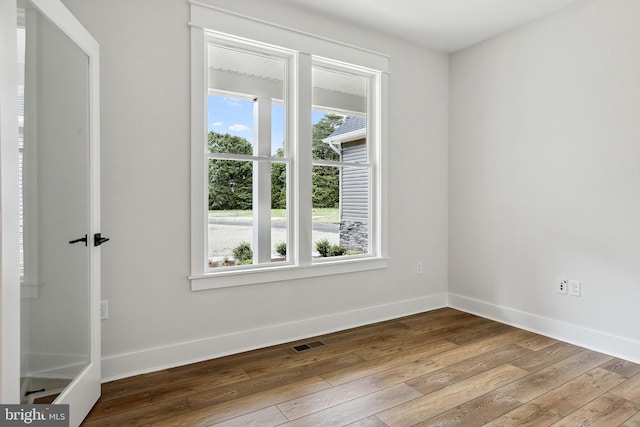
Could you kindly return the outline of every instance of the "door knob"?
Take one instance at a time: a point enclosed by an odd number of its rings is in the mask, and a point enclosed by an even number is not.
[[[106,242],[110,240],[111,239],[103,237],[102,238],[101,233],[98,233],[94,234],[94,246],[99,246]]]
[[[80,242],[84,242],[85,246],[87,246],[87,236],[85,233],[85,236],[81,238],[76,239],[69,241],[69,244],[74,244]]]

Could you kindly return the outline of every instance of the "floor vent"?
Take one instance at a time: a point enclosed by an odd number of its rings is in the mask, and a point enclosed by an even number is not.
[[[316,341],[312,342],[298,345],[291,347],[294,351],[299,352],[305,351],[314,348],[323,346],[327,345],[324,342],[320,341]]]

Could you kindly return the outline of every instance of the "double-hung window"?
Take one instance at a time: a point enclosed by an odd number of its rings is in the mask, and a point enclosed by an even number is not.
[[[191,277],[194,290],[282,280],[382,268],[386,267],[385,162],[385,105],[388,58],[380,54],[263,22],[193,2],[191,6],[192,58],[192,214]]]

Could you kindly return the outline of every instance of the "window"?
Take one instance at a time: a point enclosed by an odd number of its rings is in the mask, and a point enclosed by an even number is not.
[[[192,8],[192,261],[191,270],[192,290],[204,289],[382,268],[386,266],[384,198],[384,101],[388,58],[379,54],[238,16],[228,12],[194,3]]]

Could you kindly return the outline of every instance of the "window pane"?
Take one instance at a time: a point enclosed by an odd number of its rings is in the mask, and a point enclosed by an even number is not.
[[[272,261],[281,261],[287,259],[288,235],[287,200],[287,169],[285,163],[273,163],[271,174],[271,229]]]
[[[213,159],[209,161],[209,190],[208,239],[209,243],[208,258],[212,267],[235,265],[241,262],[252,264],[252,256],[247,259],[242,257],[248,253],[241,250],[244,243],[251,247],[253,236],[252,183],[253,162],[249,161],[221,160]]]
[[[340,144],[350,140],[366,138],[367,77],[352,73],[347,70],[327,68],[321,65],[317,65],[312,68],[313,104],[314,109],[312,117],[313,129],[313,158],[325,160],[340,160]]]
[[[312,195],[312,201],[313,205],[312,214],[312,236],[313,246],[312,253],[314,257],[324,257],[329,256],[329,252],[332,247],[338,247],[340,243],[339,234],[339,168],[330,166],[313,166],[312,171],[312,182],[313,186]]]
[[[312,132],[312,158],[316,160],[321,160],[340,161],[339,147],[330,144],[324,140],[338,130],[344,121],[344,116],[333,113],[324,113],[318,110],[314,110],[312,118],[317,117],[317,121],[313,123]]]
[[[313,208],[313,257],[320,257],[368,254],[370,237],[368,228],[370,223],[369,212],[369,168],[365,166],[361,167],[345,167],[321,166],[315,165],[312,170],[313,190],[312,196]]]
[[[370,186],[369,179],[369,168],[365,167],[343,167],[341,177],[342,190],[340,203],[339,218],[340,245],[346,248],[349,254],[364,254],[369,253],[369,226],[370,222],[369,213],[369,190]],[[358,146],[351,147],[355,151],[359,149]],[[347,151],[348,147],[343,147],[343,150]],[[347,153],[343,153],[343,157],[347,157]]]
[[[279,157],[284,157],[285,153],[285,110],[284,105],[272,101],[271,120],[271,155]]]
[[[271,164],[270,228],[266,233],[255,233],[257,211],[253,209],[253,172],[256,162],[246,161],[211,159],[209,165],[208,258],[210,268],[254,264],[253,255],[259,239],[270,239],[270,262],[287,260],[288,229],[287,206],[287,163],[275,162]]]
[[[370,171],[368,163],[367,124],[367,77],[351,72],[348,68],[330,67],[320,63],[312,68],[313,88],[313,99],[312,156],[315,163],[312,170],[313,202],[313,238],[314,242],[313,255],[321,257],[327,256],[369,254],[370,250]],[[336,162],[336,166],[318,164],[325,161]],[[356,167],[352,164],[363,164]]]
[[[253,151],[253,101],[235,97],[210,94],[208,97],[208,121],[209,143],[209,151],[214,152],[234,154],[246,154],[251,155]]]

